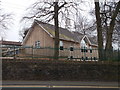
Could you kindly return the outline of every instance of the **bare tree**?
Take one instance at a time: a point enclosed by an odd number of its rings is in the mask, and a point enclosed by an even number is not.
[[[58,2],[57,1],[53,3],[55,4],[54,7],[54,18],[55,32],[55,42],[54,46],[55,48],[54,55],[55,59],[58,59],[59,55],[59,23],[58,25],[59,21],[58,23],[58,17],[59,9]],[[66,3],[66,2],[62,5],[64,6]]]
[[[102,50],[100,49],[103,49],[103,43],[102,30],[101,20],[100,13],[100,9],[99,2],[95,2],[95,12],[97,24],[97,37],[98,41],[97,39],[98,43],[98,47],[99,59],[101,60],[103,56]]]
[[[3,10],[4,9],[0,8],[0,36],[4,36],[6,30],[8,30],[10,25],[11,25],[13,18],[12,17],[13,15],[12,14],[3,12]]]
[[[77,14],[80,12],[77,12],[76,15],[76,20],[74,21],[74,25],[75,31],[82,33],[85,35],[93,35],[93,33],[96,29],[96,22],[93,20],[88,20],[88,18],[84,16],[80,15],[82,14]]]
[[[116,30],[115,34],[116,34],[114,38],[115,40],[116,41],[117,41],[118,45],[118,48],[120,48],[120,37],[119,39],[120,35],[120,15],[119,13],[116,19],[116,23],[115,30]],[[116,42],[115,42],[115,43],[116,43]]]
[[[103,39],[102,34],[104,29],[106,33],[106,40],[105,51],[106,51],[105,55],[107,58],[111,58],[112,54],[111,56],[112,53],[109,52],[112,52],[112,47],[113,33],[115,29],[115,26],[116,18],[119,13],[120,5],[120,1],[117,2],[116,5],[113,4],[113,1],[111,5],[111,2],[110,4],[105,2],[103,10],[100,8],[99,0],[97,1],[99,2],[95,2],[95,9],[97,24],[98,39],[98,47],[101,47],[98,49],[103,49]],[[101,54],[102,56],[102,51],[100,56],[100,52],[99,54],[101,60],[102,59]],[[114,8],[114,9],[111,8],[114,6],[115,6]]]
[[[29,30],[29,28],[24,28],[23,30],[19,31],[19,35],[22,37],[20,38],[22,42],[23,38],[24,39],[27,34]]]

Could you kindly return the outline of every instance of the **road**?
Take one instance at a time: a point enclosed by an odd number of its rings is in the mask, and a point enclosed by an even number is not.
[[[78,81],[2,81],[2,83],[1,87],[26,87],[41,88],[118,88],[118,82],[92,82]]]

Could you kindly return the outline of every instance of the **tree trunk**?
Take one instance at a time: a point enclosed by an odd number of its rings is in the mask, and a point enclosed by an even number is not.
[[[99,60],[102,60],[103,58],[103,41],[102,30],[101,19],[100,14],[100,10],[99,1],[97,2],[95,2],[95,12],[97,25],[97,34],[98,48]]]
[[[58,14],[59,8],[57,0],[55,3],[54,1],[55,4],[54,9],[55,15],[54,13],[54,17],[55,31],[55,38],[54,49],[55,47],[54,52],[54,59],[57,60],[59,59],[59,29],[58,18]]]
[[[115,20],[117,16],[118,12],[119,14],[120,5],[120,1],[119,1],[115,10],[111,19],[110,25],[109,26],[109,30],[107,32],[106,41],[106,45],[105,49],[106,53],[106,56],[109,60],[112,56],[112,50],[113,52],[112,48],[113,50],[112,45],[112,37],[114,29],[115,24]]]

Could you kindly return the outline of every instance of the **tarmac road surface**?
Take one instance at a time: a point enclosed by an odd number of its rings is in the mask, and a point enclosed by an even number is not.
[[[0,87],[6,88],[9,87],[19,87],[17,88],[21,87],[25,88],[23,87],[28,87],[31,88],[29,87],[36,88],[120,88],[118,85],[119,85],[118,82],[95,82],[91,81],[93,82],[87,81],[88,82],[82,81],[2,81],[2,85]]]

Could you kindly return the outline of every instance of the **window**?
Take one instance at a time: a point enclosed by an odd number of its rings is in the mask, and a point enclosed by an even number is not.
[[[86,60],[88,60],[88,57],[85,57]]]
[[[84,60],[84,57],[82,55],[81,60]]]
[[[63,41],[60,41],[60,46],[63,46]]]
[[[87,47],[85,40],[81,40],[81,47],[80,45],[81,49],[81,52],[88,52]]]
[[[87,47],[87,46],[84,40],[81,40],[81,48]]]
[[[95,57],[92,59],[97,60],[97,58]]]
[[[73,51],[74,50],[73,46],[70,46],[70,51]]]
[[[88,51],[87,47],[81,47],[81,52],[88,52]]]
[[[35,47],[40,48],[40,41],[36,41],[35,43]]]
[[[92,53],[92,47],[90,45],[90,53]]]
[[[63,50],[63,41],[60,41],[59,46],[60,46],[60,50]]]
[[[90,53],[92,53],[92,49],[90,49]]]

